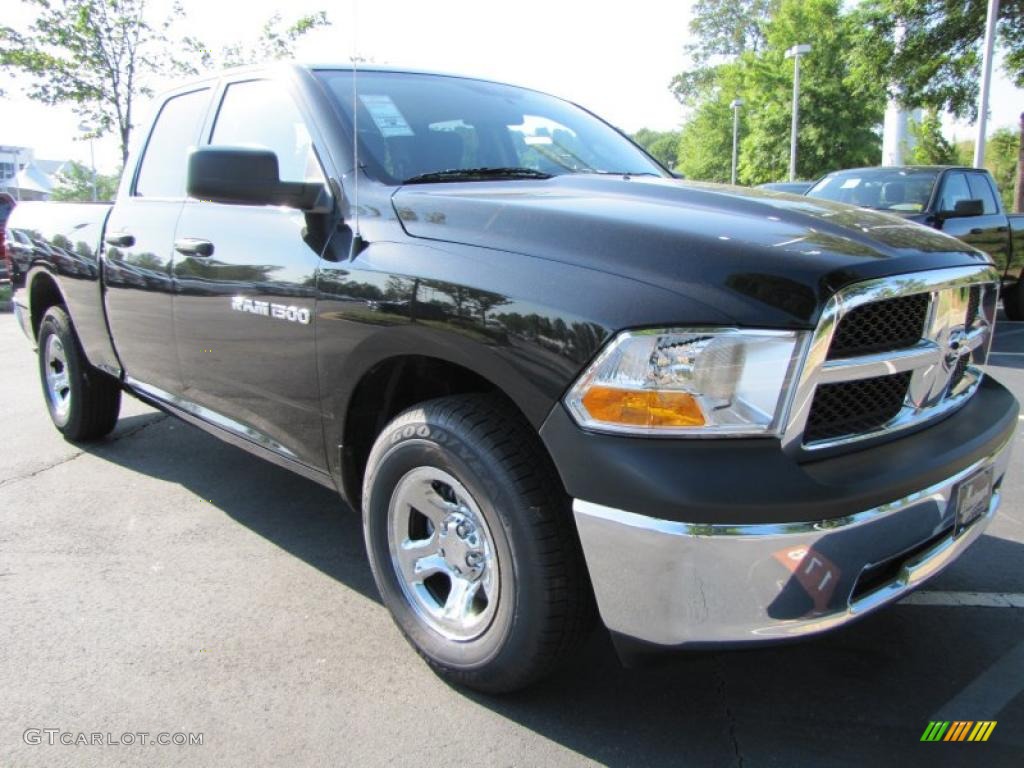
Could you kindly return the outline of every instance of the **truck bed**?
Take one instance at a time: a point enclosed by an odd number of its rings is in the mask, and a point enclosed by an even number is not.
[[[33,315],[24,287],[30,271],[45,271],[53,275],[54,280],[32,283],[34,290],[52,290],[60,292],[87,356],[105,370],[118,376],[120,372],[105,321],[100,278],[103,231],[113,205],[105,203],[26,202],[15,207],[8,222],[8,228],[22,232],[30,240],[31,246],[11,255],[18,260],[19,279],[14,292],[15,310],[29,335],[34,336],[41,318]]]

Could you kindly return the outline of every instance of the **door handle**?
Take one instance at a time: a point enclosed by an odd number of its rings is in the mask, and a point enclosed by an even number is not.
[[[196,238],[182,238],[175,240],[174,245],[175,250],[184,255],[206,258],[212,256],[214,252],[214,246],[210,241]]]
[[[1001,227],[997,227],[996,231],[999,232],[1007,232],[1009,228],[1006,226],[999,226]]]
[[[133,235],[123,232],[113,232],[107,234],[104,240],[106,244],[115,247],[132,247],[135,243],[135,239]]]
[[[984,233],[984,230],[981,228],[973,228],[969,231],[971,235],[980,235]]]

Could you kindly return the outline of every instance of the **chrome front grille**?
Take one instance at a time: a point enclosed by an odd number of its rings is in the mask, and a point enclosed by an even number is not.
[[[828,303],[810,342],[783,439],[789,450],[818,451],[855,442],[880,438],[942,416],[965,403],[981,381],[994,325],[999,281],[997,272],[989,267],[969,267],[908,274],[857,284],[840,291]]]

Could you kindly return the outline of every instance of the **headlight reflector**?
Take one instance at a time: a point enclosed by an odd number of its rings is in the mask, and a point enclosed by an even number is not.
[[[786,401],[804,336],[801,332],[718,328],[655,330],[623,333],[616,337],[574,385],[565,399],[570,411],[581,426],[602,431],[675,435],[778,435]]]

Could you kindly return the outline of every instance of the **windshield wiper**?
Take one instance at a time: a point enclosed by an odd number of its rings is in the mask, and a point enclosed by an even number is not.
[[[641,171],[643,172],[623,171],[594,170],[586,172],[601,175],[626,176],[646,176],[664,178],[659,174],[653,172]]]
[[[407,184],[485,180],[520,179],[550,179],[553,175],[535,169],[524,167],[482,167],[480,168],[458,169],[451,169],[419,174],[403,180],[402,184]]]

